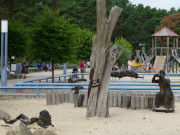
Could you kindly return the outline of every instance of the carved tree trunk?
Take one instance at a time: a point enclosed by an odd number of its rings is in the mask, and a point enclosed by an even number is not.
[[[106,0],[98,0],[96,1],[97,9],[97,33],[98,34],[93,37],[93,46],[90,60],[92,68],[94,69],[93,80],[91,84],[91,90],[90,95],[88,101],[87,113],[87,117],[95,116],[104,117],[108,117],[109,115],[109,109],[107,100],[108,98],[109,85],[110,79],[110,75],[112,68],[118,57],[122,54],[122,50],[117,46],[112,46],[114,47],[110,48],[110,45],[112,33],[114,29],[118,19],[123,9],[116,6],[111,9],[108,20],[107,18],[106,20]]]

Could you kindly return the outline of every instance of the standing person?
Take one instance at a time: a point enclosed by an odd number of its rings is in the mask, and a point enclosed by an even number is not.
[[[115,71],[118,71],[119,67],[117,62],[115,66],[114,64]]]
[[[24,57],[23,60],[23,61],[21,65],[22,65],[21,75],[20,78],[21,78],[23,74],[24,74],[24,75],[23,79],[27,78],[26,77],[27,72],[28,74],[28,64],[26,60],[25,59]]]
[[[90,61],[89,61],[86,63],[88,68],[90,68]]]
[[[131,71],[132,69],[132,60],[131,58],[128,62],[128,70]]]
[[[85,62],[82,60],[80,64],[80,67],[81,73],[85,73]],[[82,77],[83,78],[84,78],[83,74]]]

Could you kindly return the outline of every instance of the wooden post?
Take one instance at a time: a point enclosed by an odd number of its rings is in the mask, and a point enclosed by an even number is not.
[[[148,109],[148,98],[149,97],[145,96],[144,108],[147,109]]]
[[[64,103],[65,100],[64,99],[65,97],[64,92],[61,92],[60,95],[60,103]]]
[[[87,103],[88,95],[86,92],[84,95],[83,105],[81,106],[86,107],[87,107]]]
[[[46,96],[47,105],[51,105],[52,103],[52,94],[51,93],[47,93]]]
[[[65,95],[65,103],[68,103],[69,101],[69,93],[66,92]]]
[[[152,37],[152,55],[154,58],[154,37]]]
[[[157,56],[157,37],[155,37],[155,56]]]
[[[73,100],[74,94],[75,93],[71,92],[69,94],[69,101],[70,103],[74,103],[74,98]]]
[[[134,96],[131,96],[131,109],[136,109],[136,96],[132,95]]]
[[[122,98],[120,97],[122,97],[120,92],[119,94],[118,92],[118,107],[122,107]]]
[[[122,96],[122,108],[125,108],[126,107],[125,103],[126,105],[126,95],[124,93]]]
[[[52,105],[55,105],[56,103],[56,97],[55,93],[52,93]]]
[[[145,100],[144,96],[139,97],[141,98],[140,101],[141,99],[141,103],[140,108],[143,109],[144,109],[145,104]]]
[[[113,107],[117,107],[117,92],[114,92],[113,95]]]
[[[148,97],[148,108],[151,109],[153,108],[153,97]]]
[[[112,92],[109,92],[108,96],[109,100],[108,99],[109,103],[109,107],[112,107],[113,105],[113,96]]]
[[[126,100],[125,106],[128,110],[131,106],[131,97],[132,96],[128,95],[127,94],[126,98],[125,102]]]
[[[177,55],[179,55],[178,44],[178,37],[176,37],[176,45]]]
[[[140,109],[141,105],[140,106],[141,100],[140,102],[141,98],[140,96],[136,96],[136,109]]]
[[[78,107],[78,94],[74,94],[74,107]]]
[[[84,94],[80,94],[78,101],[78,107],[82,107],[83,104]]]
[[[59,104],[60,103],[59,92],[57,93],[55,93],[55,104]]]
[[[168,65],[169,59],[169,37],[167,37],[167,74],[169,71],[169,63]]]

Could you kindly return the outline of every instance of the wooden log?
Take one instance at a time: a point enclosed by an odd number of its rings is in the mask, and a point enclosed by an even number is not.
[[[114,92],[113,95],[113,107],[117,107],[117,92]]]
[[[153,96],[153,108],[155,108],[155,96]]]
[[[131,96],[129,95],[126,96],[126,101],[125,106],[127,109],[131,107]]]
[[[108,96],[109,100],[108,98],[109,106],[110,107],[114,106],[113,105],[113,97],[112,92],[109,92]]]
[[[59,104],[60,103],[59,92],[57,93],[55,93],[55,104]]]
[[[70,92],[69,95],[69,101],[70,103],[74,103],[74,92]]]
[[[146,96],[147,97],[143,97],[145,98],[145,102],[144,109],[148,109],[148,97]]]
[[[74,107],[78,107],[78,94],[74,94]]]
[[[121,93],[118,93],[118,102],[117,100],[118,104],[118,107],[122,107],[122,102]]]
[[[55,93],[52,93],[52,105],[55,105],[56,103],[56,97]]]
[[[153,97],[148,97],[148,108],[151,109],[153,108]]]
[[[127,107],[125,106],[126,102],[126,95],[124,94],[123,93],[121,99],[122,97],[122,108],[123,108]]]
[[[141,102],[140,109],[144,109],[145,105],[145,97],[143,96],[139,97],[141,98]]]
[[[141,97],[140,96],[136,96],[136,109],[140,109],[141,103],[140,105],[141,101]]]
[[[84,94],[80,94],[78,101],[78,107],[82,107],[83,104]]]
[[[47,105],[51,105],[52,103],[52,94],[51,93],[47,93],[46,96]]]
[[[136,96],[132,95],[134,96],[131,96],[131,109],[136,109]]]
[[[69,93],[66,92],[65,95],[65,100],[64,98],[65,103],[68,103],[69,101]]]
[[[64,92],[61,92],[60,95],[60,103],[64,103],[64,96],[65,98]]]
[[[83,105],[81,106],[86,107],[87,107],[88,94],[86,93],[84,94]]]

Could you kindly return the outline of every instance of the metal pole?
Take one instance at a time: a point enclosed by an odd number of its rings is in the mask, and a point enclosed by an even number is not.
[[[63,72],[65,76],[67,72],[66,73],[67,69],[67,63],[62,64],[64,65]]]
[[[2,21],[1,19],[1,86],[7,86],[7,65],[8,49],[8,21],[3,19]]]

